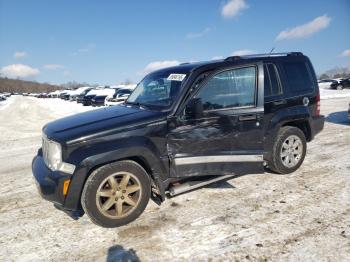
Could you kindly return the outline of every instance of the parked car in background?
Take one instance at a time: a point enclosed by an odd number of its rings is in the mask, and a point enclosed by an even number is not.
[[[109,96],[113,96],[118,89],[108,88],[106,88],[100,91],[96,96],[92,98],[91,103],[92,106],[104,106],[105,98]]]
[[[82,102],[83,106],[90,106],[92,104],[92,100],[95,96],[101,94],[102,96],[103,92],[101,91],[105,88],[95,88],[91,90],[83,97]]]
[[[319,88],[328,89],[332,89],[339,83],[335,80],[331,79],[322,79],[324,80],[319,80],[318,83]]]
[[[110,96],[106,97],[104,104],[107,106],[112,106],[120,104],[125,102],[125,101],[130,95],[133,91],[132,89],[124,88],[117,90],[113,96]]]
[[[83,91],[78,95],[77,94],[76,101],[78,103],[83,103],[84,96],[88,94],[88,93],[95,88],[91,87],[89,88],[88,88]]]
[[[53,92],[50,92],[48,95],[49,98],[58,98],[61,92],[59,91],[61,90],[57,90]]]
[[[1,94],[0,95],[0,101],[4,101],[8,98],[7,97]]]
[[[59,97],[60,99],[64,99],[65,101],[66,96],[68,93],[68,92],[72,91],[67,89],[65,90],[61,90],[61,93],[60,91]]]
[[[12,94],[8,92],[4,92],[6,93],[2,93],[1,95],[6,97],[10,97]]]
[[[350,78],[345,79],[341,80],[340,80],[336,87],[337,90],[341,90],[345,88],[350,88]]]
[[[80,87],[76,89],[71,92],[70,91],[70,95],[69,100],[72,101],[76,101],[78,96],[83,92],[86,90],[90,90],[93,88],[91,87],[85,86],[87,87]]]
[[[48,94],[46,93],[41,93],[36,97],[39,98],[48,98]]]

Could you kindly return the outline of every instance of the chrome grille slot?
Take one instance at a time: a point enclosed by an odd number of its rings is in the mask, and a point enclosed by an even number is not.
[[[46,165],[46,166],[50,166],[48,165],[48,161],[49,155],[48,157],[49,151],[49,142],[46,136],[43,133],[42,140],[42,144],[43,158]]]

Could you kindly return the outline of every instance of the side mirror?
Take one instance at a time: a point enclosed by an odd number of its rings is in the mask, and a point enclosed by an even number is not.
[[[187,119],[188,118],[198,119],[203,117],[203,107],[202,102],[200,98],[192,98],[187,105],[185,109],[185,113]]]

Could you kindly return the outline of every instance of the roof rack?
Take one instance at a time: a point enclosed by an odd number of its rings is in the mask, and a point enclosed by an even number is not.
[[[287,52],[283,53],[276,53],[258,54],[247,55],[239,56],[230,56],[223,60],[226,61],[235,61],[246,58],[252,58],[267,57],[271,57],[288,56],[303,56],[303,53],[301,52]]]

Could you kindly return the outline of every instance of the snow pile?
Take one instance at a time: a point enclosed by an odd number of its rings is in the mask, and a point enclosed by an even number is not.
[[[350,89],[346,90],[347,89],[343,90],[323,89],[320,89],[320,95],[321,99],[325,99],[338,98],[350,97]]]
[[[0,102],[0,111],[4,109],[10,105],[13,101],[13,97],[10,97],[5,100],[1,101]]]
[[[65,101],[67,100],[62,100],[58,98],[50,99],[40,99],[31,97],[27,97],[30,99],[35,100],[38,105],[52,112],[54,112],[57,117],[63,117],[83,112],[95,109],[97,109],[91,106],[84,106],[75,102]]]

